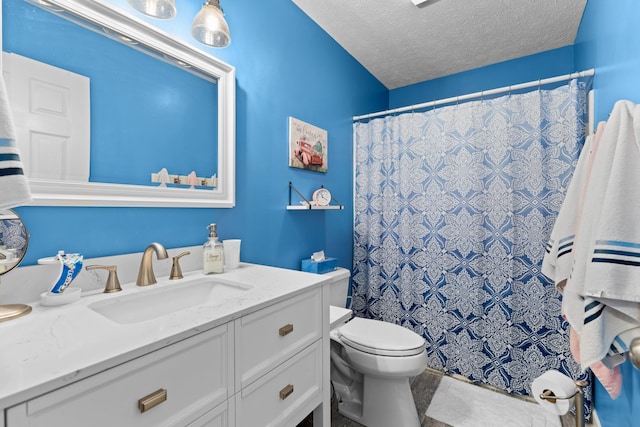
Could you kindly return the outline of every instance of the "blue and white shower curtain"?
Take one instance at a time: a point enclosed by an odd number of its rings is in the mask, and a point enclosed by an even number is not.
[[[585,126],[585,85],[575,80],[560,87],[448,106],[424,112],[412,112],[354,124],[355,164],[354,265],[352,307],[357,316],[390,321],[412,329],[426,339],[430,367],[517,394],[530,394],[532,381],[547,370],[556,369],[574,378],[587,379],[570,355],[567,323],[561,316],[561,295],[540,272],[544,249],[584,142]]]

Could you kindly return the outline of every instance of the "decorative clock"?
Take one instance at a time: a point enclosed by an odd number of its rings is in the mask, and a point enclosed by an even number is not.
[[[312,199],[313,203],[317,206],[327,206],[331,203],[332,198],[331,194],[329,190],[323,187],[321,187],[313,192]]]

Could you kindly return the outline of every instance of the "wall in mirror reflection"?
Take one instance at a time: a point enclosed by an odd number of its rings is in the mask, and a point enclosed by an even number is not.
[[[194,170],[198,176],[209,177],[217,172],[217,85],[177,67],[146,55],[132,48],[58,17],[22,0],[2,0],[3,20],[3,50],[25,56],[90,78],[90,181],[121,184],[152,185],[150,175],[166,167],[170,174],[187,175]]]

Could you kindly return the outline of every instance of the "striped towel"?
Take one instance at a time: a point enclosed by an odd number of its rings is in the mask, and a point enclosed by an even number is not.
[[[6,88],[2,77],[0,74],[0,209],[6,209],[30,202],[32,200],[26,177],[24,175],[23,167],[18,150],[15,143],[15,135],[12,118],[10,112]]]
[[[579,295],[564,292],[564,286],[570,274],[573,263],[573,245],[579,241],[579,237],[575,234],[579,228],[583,211],[585,195],[598,147],[606,126],[606,122],[600,122],[596,134],[588,137],[583,148],[562,206],[552,232],[543,261],[542,272],[554,282],[556,286],[563,294],[563,302],[573,301],[580,311],[583,306],[583,298]],[[589,366],[595,375],[613,399],[617,398],[620,393],[622,385],[622,376],[616,362],[609,365],[599,361]],[[572,355],[578,364],[580,362],[580,337],[574,328],[570,326],[570,346]],[[608,362],[615,361],[609,357]]]
[[[605,361],[599,361],[589,366],[602,385],[606,390],[612,399],[616,399],[620,394],[622,387],[622,375],[619,366],[616,366],[619,362],[612,365],[603,363]],[[572,328],[570,328],[570,347],[572,355],[578,364],[580,362],[580,338],[576,331]],[[619,352],[615,357],[621,357]]]
[[[580,335],[580,357],[582,366],[586,367],[600,360],[610,366],[620,363],[634,333],[640,333],[640,276],[640,190],[640,178],[640,107],[628,101],[618,101],[615,105],[603,135],[585,194],[583,212],[577,232],[578,237],[573,249],[573,267],[563,295],[563,311],[570,323]]]
[[[573,257],[572,252],[578,220],[582,189],[586,184],[589,178],[587,173],[595,137],[591,134],[587,139],[581,153],[562,205],[547,244],[542,266],[542,273],[554,282],[557,287],[561,290],[571,271]]]

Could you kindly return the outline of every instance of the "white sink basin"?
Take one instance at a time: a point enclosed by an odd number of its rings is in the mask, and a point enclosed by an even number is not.
[[[240,295],[252,288],[252,286],[243,284],[226,282],[212,277],[201,277],[193,280],[172,282],[166,285],[149,289],[141,289],[137,292],[91,303],[88,308],[112,321],[122,324],[134,323],[149,320],[196,306],[217,304],[221,301]]]

